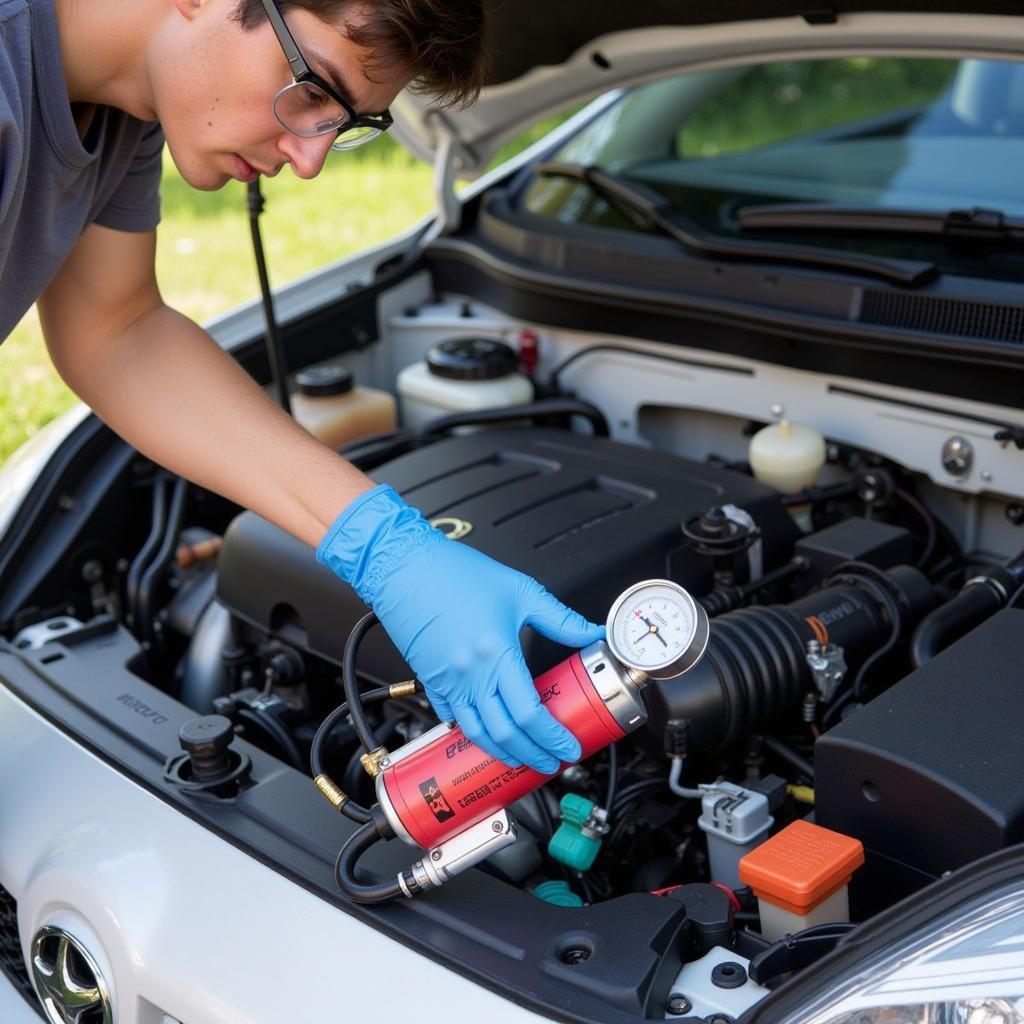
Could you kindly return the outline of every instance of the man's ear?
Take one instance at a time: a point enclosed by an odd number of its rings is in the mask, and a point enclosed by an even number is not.
[[[191,21],[199,12],[201,8],[205,6],[207,0],[169,0],[180,15]]]

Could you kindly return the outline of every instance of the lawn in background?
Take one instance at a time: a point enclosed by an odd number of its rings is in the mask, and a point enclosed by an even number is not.
[[[312,181],[300,181],[287,169],[262,185],[267,205],[261,223],[269,272],[275,288],[318,267],[398,234],[432,209],[431,169],[385,138],[356,151],[331,154],[321,175]],[[258,285],[249,231],[245,186],[235,182],[216,192],[198,192],[186,185],[166,156],[162,188],[163,218],[158,234],[157,270],[162,293],[168,303],[201,323],[257,295]],[[0,348],[0,464],[30,435],[76,401],[51,367],[33,308]]]

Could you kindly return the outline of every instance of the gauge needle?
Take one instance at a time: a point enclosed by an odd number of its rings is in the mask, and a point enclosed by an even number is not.
[[[648,618],[641,616],[642,622],[643,620],[648,627],[648,634],[654,634],[659,641],[667,648],[667,643],[662,636],[661,636],[657,626],[651,622]]]

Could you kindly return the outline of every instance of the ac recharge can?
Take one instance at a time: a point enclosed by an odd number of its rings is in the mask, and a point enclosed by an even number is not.
[[[410,845],[430,849],[459,834],[547,782],[566,766],[562,765],[551,775],[542,774],[524,765],[514,769],[498,761],[467,739],[459,727],[442,724],[389,755],[375,781],[377,800],[395,833]],[[584,759],[639,727],[646,719],[646,710],[640,696],[643,676],[631,672],[616,659],[602,640],[577,653],[534,680],[542,704],[579,739]]]

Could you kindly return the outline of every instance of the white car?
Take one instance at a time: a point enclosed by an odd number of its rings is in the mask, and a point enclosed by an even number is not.
[[[345,453],[463,542],[528,572],[590,618],[603,620],[619,595],[641,580],[682,586],[711,621],[707,653],[685,676],[650,683],[619,740],[506,806],[496,783],[429,780],[420,812],[467,825],[417,846],[387,780],[436,734],[428,706],[409,687],[363,711],[385,753],[366,760],[354,723],[339,711],[318,741],[320,789],[308,764],[316,732],[357,682],[394,684],[408,672],[379,630],[345,645],[366,608],[300,544],[260,519],[153,466],[80,408],[42,432],[3,468],[0,501],[0,1021],[87,1024],[317,1024],[329,1020],[634,1022],[653,1019],[770,1024],[1010,1024],[1024,1020],[1024,743],[1024,309],[1024,11],[1006,2],[781,5],[520,3],[494,4],[496,61],[482,101],[466,112],[430,111],[415,96],[401,98],[394,133],[437,167],[437,214],[409,234],[284,288],[276,298],[286,365],[312,393],[340,368],[399,400],[396,430],[350,442]],[[651,591],[601,650],[578,661],[595,688],[608,661],[627,690],[674,627]],[[255,303],[209,326],[216,339],[269,386],[261,306]],[[323,795],[406,835],[335,859],[358,827]],[[572,109],[569,118],[514,159],[484,174],[498,148],[539,119]],[[539,674],[571,653],[526,636],[527,660]],[[436,753],[441,766],[466,752],[455,741]]]

